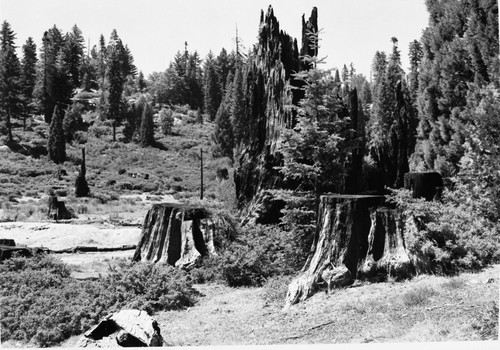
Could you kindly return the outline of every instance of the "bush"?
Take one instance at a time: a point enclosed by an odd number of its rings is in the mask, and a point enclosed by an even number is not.
[[[32,342],[41,347],[53,346],[73,335],[82,334],[107,314],[125,308],[137,308],[152,313],[159,310],[171,310],[193,305],[197,294],[192,288],[185,273],[170,266],[147,264],[133,264],[122,261],[112,270],[110,275],[97,281],[79,281],[71,278],[69,268],[59,260],[53,257],[44,255],[37,255],[32,258],[23,258],[15,257],[0,263],[0,273],[2,296],[1,318],[2,340],[12,340],[26,342]]]
[[[160,112],[160,122],[162,133],[165,135],[170,135],[172,132],[174,121],[173,113],[171,109],[162,109]]]
[[[455,204],[449,199],[452,193],[444,191],[444,202],[432,201],[426,201],[422,199],[413,199],[408,190],[399,190],[394,192],[390,200],[398,205],[403,211],[404,215],[415,223],[415,229],[406,231],[406,245],[410,253],[430,263],[430,268],[433,272],[442,273],[455,273],[462,270],[478,270],[500,259],[500,243],[499,226],[465,207]]]
[[[96,122],[88,129],[89,134],[97,138],[101,138],[103,136],[111,134],[109,133],[111,132],[109,127],[98,122]]]
[[[245,228],[238,238],[238,242],[231,244],[221,257],[222,265],[222,275],[227,284],[232,287],[243,286],[261,286],[270,278],[276,276],[293,274],[302,267],[304,254],[301,251],[300,243],[296,238],[293,232],[282,231],[278,226],[256,226]]]
[[[432,287],[426,286],[419,286],[403,294],[402,298],[403,302],[406,307],[417,306],[428,302],[430,297],[436,294],[436,292]]]

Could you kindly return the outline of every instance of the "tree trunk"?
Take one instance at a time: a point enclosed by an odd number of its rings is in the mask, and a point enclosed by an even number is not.
[[[65,204],[63,201],[59,201],[56,196],[51,196],[50,195],[48,204],[49,206],[47,215],[49,219],[58,220],[64,220],[69,219],[76,218],[76,215],[68,210],[65,206]]]
[[[188,267],[194,264],[200,257],[215,253],[213,242],[213,226],[208,212],[204,209],[183,207],[175,204],[155,204],[148,212],[145,219],[140,239],[133,258],[134,261],[146,261],[167,263],[174,266]]]
[[[442,177],[439,173],[435,172],[424,172],[420,173],[416,172],[411,172],[404,175],[404,187],[412,191],[412,198],[424,198],[429,201],[435,199],[439,199],[443,188],[443,181]]]
[[[404,243],[404,220],[397,210],[384,207],[385,196],[351,195],[329,195],[321,197],[319,212],[319,233],[317,242],[313,245],[312,252],[301,272],[302,274],[293,280],[290,284],[286,298],[286,308],[311,296],[317,289],[322,280],[329,286],[346,286],[358,278],[385,278],[389,275],[398,277],[406,277],[412,274],[413,270]]]

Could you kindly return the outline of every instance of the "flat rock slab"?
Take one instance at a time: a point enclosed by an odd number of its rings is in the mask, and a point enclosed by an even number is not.
[[[140,227],[128,227],[99,224],[77,224],[42,222],[7,222],[5,223],[0,223],[0,238],[5,239],[14,239],[18,245],[25,245],[29,247],[43,247],[52,250],[61,250],[78,246],[109,247],[121,247],[125,245],[134,245],[138,242],[141,232]]]

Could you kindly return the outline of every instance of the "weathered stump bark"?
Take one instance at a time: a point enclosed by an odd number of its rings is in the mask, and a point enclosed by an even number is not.
[[[424,198],[429,201],[435,199],[439,199],[441,195],[443,187],[443,181],[442,177],[439,173],[435,172],[412,172],[404,174],[404,187],[412,191],[413,198]]]
[[[49,205],[47,217],[50,219],[57,220],[64,220],[69,219],[76,218],[76,215],[67,209],[64,202],[63,201],[59,201],[57,197],[55,196],[50,196],[48,202],[48,207]]]
[[[135,261],[147,261],[165,263],[175,266],[181,266],[185,267],[194,264],[200,257],[215,253],[213,242],[213,226],[210,219],[209,213],[204,209],[184,207],[182,205],[170,204],[155,204],[148,212],[144,221],[142,232],[133,259]]]
[[[408,277],[414,273],[414,269],[411,263],[409,255],[405,247],[404,233],[405,223],[402,214],[399,210],[385,207],[380,207],[371,211],[371,225],[368,237],[368,250],[365,258],[358,270],[358,278],[379,278],[383,280],[388,276],[398,278]]]
[[[289,287],[286,299],[286,307],[307,299],[316,291],[320,283],[325,282],[329,286],[345,286],[351,284],[356,278],[367,278],[385,276],[405,277],[410,275],[413,270],[404,243],[404,221],[398,211],[384,206],[385,196],[351,195],[329,195],[321,197],[319,212],[319,234],[311,254],[302,270],[300,275],[292,281]]]

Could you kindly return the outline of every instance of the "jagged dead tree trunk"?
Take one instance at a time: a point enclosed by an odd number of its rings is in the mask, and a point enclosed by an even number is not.
[[[147,261],[165,263],[175,266],[179,266],[188,267],[195,263],[200,257],[215,253],[213,241],[213,226],[208,212],[205,209],[184,207],[176,204],[155,204],[148,212],[144,221],[142,232],[133,259],[135,261]]]
[[[409,257],[406,251],[404,241],[404,220],[397,210],[385,207],[385,196],[351,195],[328,195],[321,197],[318,222],[319,228],[318,238],[313,247],[312,252],[299,276],[292,281],[289,287],[285,303],[286,308],[311,296],[323,282],[333,286],[344,286],[348,285],[358,278],[385,277],[389,275],[397,277],[407,277],[413,272]]]

